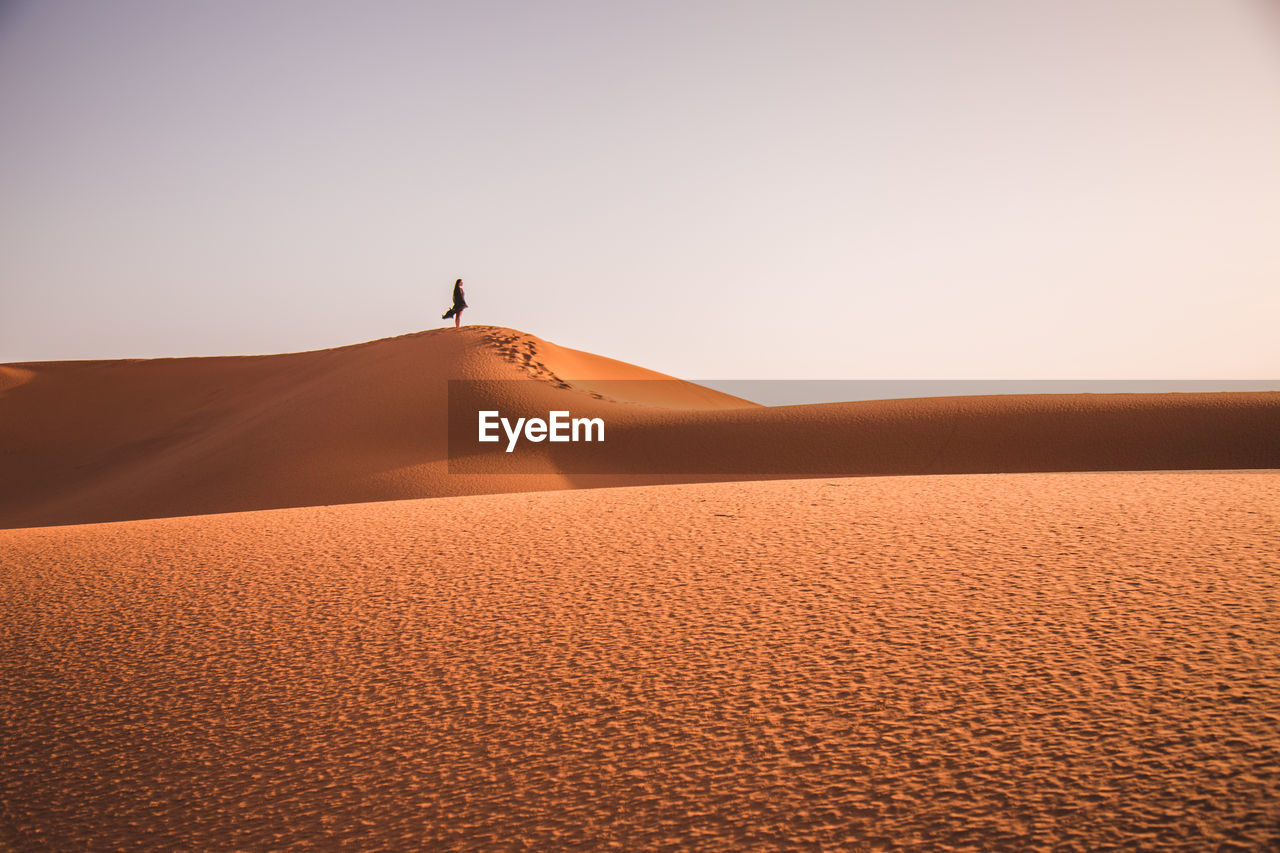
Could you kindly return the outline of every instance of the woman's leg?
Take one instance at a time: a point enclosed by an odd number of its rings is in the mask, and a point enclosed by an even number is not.
[[[455,321],[455,328],[460,327],[460,321],[462,314],[462,310],[458,310],[454,317]]]

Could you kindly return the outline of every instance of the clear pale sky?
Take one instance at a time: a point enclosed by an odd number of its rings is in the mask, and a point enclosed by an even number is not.
[[[306,0],[41,0],[0,6],[0,361],[261,353],[324,348],[440,326],[454,278],[466,279],[469,322],[510,326],[565,344],[689,378],[1277,379],[1280,371],[1280,8],[1266,0],[784,0],[349,2]]]

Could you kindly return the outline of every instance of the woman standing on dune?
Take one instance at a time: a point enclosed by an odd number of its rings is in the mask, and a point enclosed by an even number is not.
[[[463,310],[468,307],[465,299],[462,284],[462,279],[458,279],[454,286],[452,299],[453,303],[452,308],[441,317],[446,320],[452,317],[455,319],[455,328],[459,327],[461,315]]]

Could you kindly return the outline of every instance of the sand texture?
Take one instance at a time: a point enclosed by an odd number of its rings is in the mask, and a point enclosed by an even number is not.
[[[1017,395],[764,407],[604,357],[567,349],[515,330],[478,326],[432,331],[319,352],[239,357],[35,363],[0,366],[0,528],[65,524],[452,495],[771,477],[1106,470],[1280,468],[1280,393],[1081,395]],[[464,457],[451,468],[448,441],[449,379],[472,382],[465,418],[486,407],[511,416],[542,416],[555,409],[606,419],[610,429],[604,445],[528,445],[512,456],[499,452]],[[518,391],[500,395],[500,379]]]
[[[431,850],[760,849],[1262,850],[1280,842],[1280,472],[971,475],[766,481],[491,495],[0,531],[0,847],[11,849],[427,849]]]

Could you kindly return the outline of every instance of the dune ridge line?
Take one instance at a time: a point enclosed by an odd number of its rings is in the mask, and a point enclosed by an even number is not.
[[[1031,395],[893,400],[767,407],[633,365],[552,344],[529,334],[501,327],[473,326],[423,332],[316,352],[228,357],[25,363],[0,366],[0,527],[38,526],[468,494],[783,477],[1053,471],[1280,468],[1280,393]],[[487,456],[450,460],[448,441],[449,381],[470,383],[476,409],[496,409],[519,418],[563,409],[608,423],[609,441],[590,448],[534,445],[505,460]],[[489,389],[508,383],[519,389],[503,399],[482,399]]]

